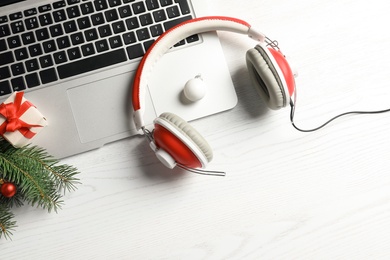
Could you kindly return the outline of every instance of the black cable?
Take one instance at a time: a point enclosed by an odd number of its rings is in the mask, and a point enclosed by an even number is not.
[[[294,120],[295,111],[296,105],[295,106],[296,100],[296,88],[295,90],[294,99],[294,103],[291,98],[290,101],[291,110],[290,115],[290,120],[293,127],[297,130],[301,132],[313,132],[318,130],[324,127],[333,121],[341,117],[354,114],[354,115],[371,114],[378,114],[383,113],[390,112],[390,108],[388,109],[372,111],[352,111],[343,113],[336,116],[327,121],[323,124],[315,128],[309,129],[302,129],[296,126]]]

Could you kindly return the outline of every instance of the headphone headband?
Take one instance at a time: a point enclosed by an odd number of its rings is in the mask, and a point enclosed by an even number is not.
[[[265,42],[265,35],[252,28],[250,24],[242,20],[234,18],[221,16],[211,16],[207,17],[197,18],[182,23],[168,30],[160,36],[148,50],[142,59],[136,73],[133,85],[133,90],[132,101],[134,112],[134,120],[137,130],[139,130],[145,126],[143,118],[147,83],[147,79],[157,61],[176,43],[192,35],[206,32],[219,30],[245,34],[254,39],[261,42]]]

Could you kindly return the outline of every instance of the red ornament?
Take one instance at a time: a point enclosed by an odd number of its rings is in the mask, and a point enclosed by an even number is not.
[[[16,193],[17,192],[17,188],[15,184],[10,182],[5,182],[1,185],[0,192],[4,197],[10,198],[13,197]]]

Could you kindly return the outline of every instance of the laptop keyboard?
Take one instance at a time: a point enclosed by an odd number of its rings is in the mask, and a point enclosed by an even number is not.
[[[0,16],[0,95],[6,95],[16,91],[26,90],[54,83],[78,75],[117,64],[131,61],[138,62],[159,35],[170,28],[193,17],[193,13],[187,0],[97,0],[93,1],[77,0],[64,0]],[[199,36],[194,35],[176,44],[175,47],[193,43],[199,41]]]

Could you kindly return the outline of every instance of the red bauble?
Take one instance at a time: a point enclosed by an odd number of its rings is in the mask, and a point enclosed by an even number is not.
[[[4,197],[10,198],[13,197],[16,193],[17,192],[17,188],[15,184],[10,182],[5,182],[1,185],[0,192]]]

